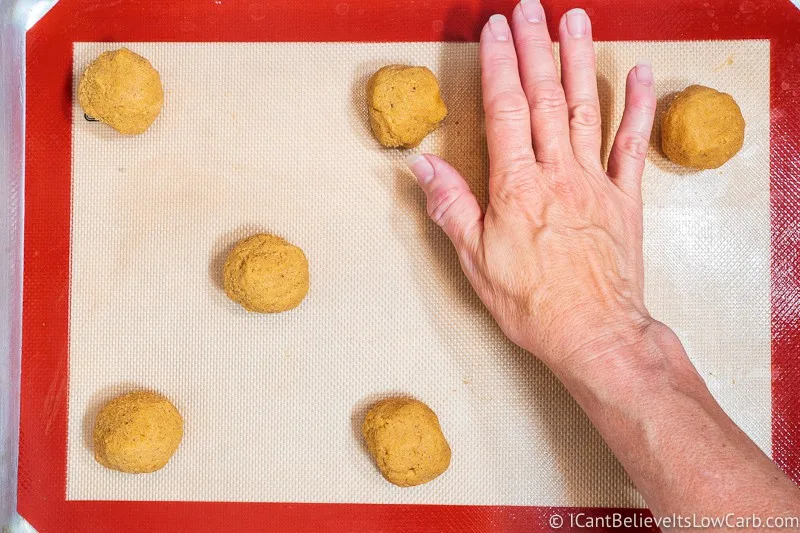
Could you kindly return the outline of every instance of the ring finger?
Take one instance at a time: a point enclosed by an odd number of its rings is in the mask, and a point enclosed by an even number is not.
[[[602,168],[600,160],[601,140],[601,119],[597,83],[596,57],[592,39],[592,31],[590,19],[583,9],[573,9],[562,17],[559,28],[560,53],[562,69],[562,80],[569,112],[570,136],[573,153],[584,168],[596,170]]]

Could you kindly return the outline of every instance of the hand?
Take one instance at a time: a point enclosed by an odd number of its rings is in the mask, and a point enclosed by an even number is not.
[[[492,16],[481,34],[482,85],[490,166],[488,206],[484,214],[462,175],[434,155],[412,156],[407,162],[426,193],[429,216],[445,230],[456,249],[465,275],[506,335],[514,342],[542,359],[551,368],[599,357],[624,345],[633,344],[652,321],[643,303],[642,214],[641,181],[656,104],[652,69],[642,62],[627,75],[625,112],[605,171],[601,162],[601,130],[595,59],[590,21],[584,10],[574,9],[562,17],[559,28],[562,74],[559,80],[542,6],[537,0],[525,0],[514,9],[511,28],[503,15]]]

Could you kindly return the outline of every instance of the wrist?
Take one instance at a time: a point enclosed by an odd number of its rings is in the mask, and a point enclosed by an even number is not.
[[[637,401],[641,394],[650,395],[662,387],[677,388],[704,386],[685,352],[679,339],[668,326],[648,317],[612,328],[604,335],[576,349],[551,368],[580,403],[603,401],[609,396],[618,395]]]

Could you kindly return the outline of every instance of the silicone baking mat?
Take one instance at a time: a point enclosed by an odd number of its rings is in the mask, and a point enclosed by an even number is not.
[[[451,113],[445,125],[419,148],[446,156],[484,194],[485,169],[476,45],[443,41],[473,41],[487,11],[509,11],[511,2],[430,6],[313,2],[299,11],[288,4],[218,4],[166,10],[123,2],[111,9],[85,4],[76,12],[61,4],[29,35],[28,168],[20,512],[44,531],[211,530],[237,516],[237,530],[526,530],[546,528],[547,516],[563,507],[632,507],[642,501],[577,407],[543,367],[505,341],[470,291],[443,235],[425,219],[422,197],[402,165],[402,153],[380,149],[369,135],[363,98],[365,77],[386,62],[426,64],[438,72]],[[771,31],[797,23],[794,12],[750,3],[729,14],[721,4],[679,21],[681,34],[617,34],[601,29],[607,8],[590,10],[599,39],[725,38],[698,42],[608,42],[597,46],[607,133],[618,124],[624,75],[640,56],[654,60],[661,100],[690,83],[704,83],[735,94],[749,123],[745,151],[721,171],[683,174],[652,149],[645,182],[648,303],[654,315],[675,327],[713,392],[736,421],[791,474],[795,470],[793,424],[785,411],[793,404],[792,311],[797,309],[796,244],[791,209],[798,193],[789,171],[798,158],[783,124],[797,87],[775,63],[797,61],[798,52],[757,25],[781,20]],[[156,475],[131,477],[104,470],[93,461],[86,439],[98,405],[111,395],[137,386],[155,387],[173,398],[187,420],[187,437],[170,465]],[[411,393],[436,409],[455,454],[449,472],[429,485],[402,491],[382,481],[362,448],[357,429],[365,405],[386,394]],[[276,232],[305,248],[311,263],[312,291],[300,310],[275,317],[249,316],[225,298],[219,287],[220,258],[236,239],[258,229]],[[75,77],[98,52],[117,47],[119,40],[150,59],[161,74],[166,91],[165,111],[147,135],[124,139],[102,125],[86,122],[73,100]],[[752,32],[726,34],[732,20]],[[243,41],[252,43],[201,44],[163,41]],[[98,23],[112,12],[120,15],[113,25]],[[552,20],[567,6],[549,5]],[[157,14],[161,22],[145,26],[146,16]],[[308,22],[296,30],[291,14]]]
[[[150,59],[161,73],[168,105],[149,134],[131,139],[85,119],[78,103],[73,104],[72,193],[67,499],[383,502],[453,504],[623,506],[639,503],[622,471],[584,417],[546,369],[505,339],[466,282],[444,233],[427,220],[423,196],[403,162],[404,152],[385,150],[370,135],[364,94],[367,77],[384,64],[427,64],[438,74],[450,112],[447,123],[418,149],[443,155],[480,185],[488,165],[482,128],[477,44],[460,43],[364,44],[322,43],[76,43],[73,80],[104,50],[128,46]],[[724,169],[684,175],[654,150],[645,178],[646,290],[653,314],[676,329],[722,405],[757,443],[770,450],[769,180],[769,41],[684,43],[601,43],[598,52],[608,129],[620,122],[626,73],[639,57],[650,57],[661,78],[657,95],[663,99],[694,81],[735,94],[748,124],[745,149]],[[426,401],[438,413],[455,454],[448,475],[414,490],[399,490],[378,475],[357,434],[365,404],[389,393],[405,393]],[[131,476],[109,471],[94,461],[89,443],[97,406],[129,388],[154,387],[174,400],[186,419],[186,439],[170,467],[152,476]],[[233,243],[256,230],[277,233],[302,247],[309,259],[312,288],[300,310],[279,316],[251,315],[229,300],[220,287],[222,262]]]

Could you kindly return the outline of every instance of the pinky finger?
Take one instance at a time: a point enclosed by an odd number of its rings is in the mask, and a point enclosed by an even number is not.
[[[612,181],[627,194],[638,197],[641,193],[641,182],[655,114],[656,100],[653,73],[649,63],[641,62],[629,73],[627,80],[625,111],[609,157],[608,174]]]

